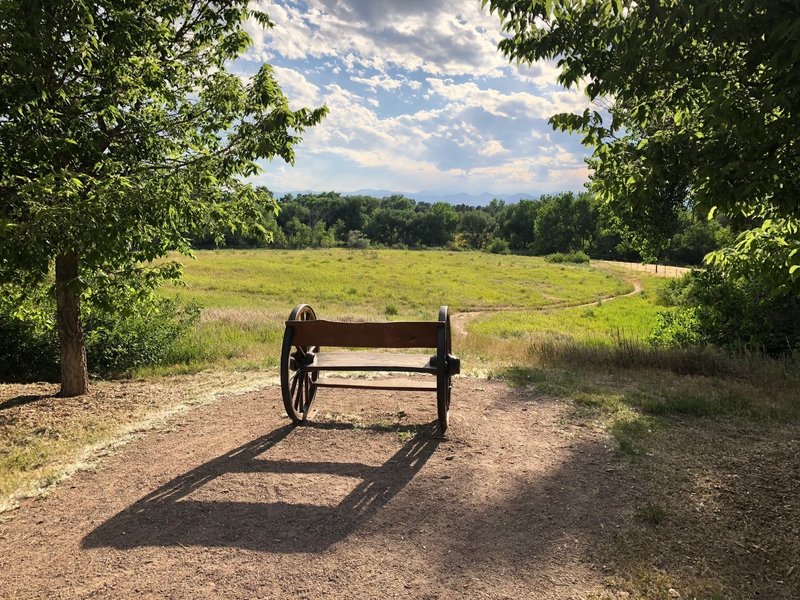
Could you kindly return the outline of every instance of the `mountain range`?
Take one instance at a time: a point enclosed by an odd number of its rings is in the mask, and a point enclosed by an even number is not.
[[[396,195],[401,195],[419,202],[433,203],[438,202],[445,202],[456,205],[461,204],[472,206],[484,206],[490,203],[492,199],[496,198],[508,203],[515,203],[523,199],[536,199],[541,196],[541,192],[527,193],[495,193],[485,192],[474,194],[463,192],[456,193],[452,192],[426,190],[414,193],[408,192],[401,192],[383,189],[360,189],[352,192],[342,192],[343,196],[356,195],[363,195],[381,198]],[[309,190],[288,192],[294,195],[319,193]],[[275,192],[276,197],[280,197],[286,194]]]

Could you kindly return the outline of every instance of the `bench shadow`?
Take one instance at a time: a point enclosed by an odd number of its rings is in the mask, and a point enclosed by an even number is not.
[[[356,463],[270,460],[262,455],[284,440],[295,428],[291,425],[284,426],[214,459],[172,480],[106,521],[85,536],[81,544],[84,549],[109,547],[123,550],[149,546],[190,546],[233,547],[275,553],[319,553],[346,537],[385,506],[416,474],[430,458],[440,441],[431,435],[437,430],[435,422],[423,427],[396,453],[379,467]],[[360,483],[336,506],[322,506],[311,503],[225,501],[222,496],[212,501],[187,498],[192,493],[220,476],[234,473],[319,474],[358,478]],[[313,500],[314,489],[309,489],[307,496]]]

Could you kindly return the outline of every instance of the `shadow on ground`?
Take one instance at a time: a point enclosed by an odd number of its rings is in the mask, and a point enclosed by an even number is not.
[[[0,411],[7,410],[16,407],[22,406],[51,397],[52,396],[40,395],[21,395],[16,397],[10,398],[0,403]]]
[[[304,552],[321,552],[342,539],[386,504],[413,478],[434,452],[440,440],[431,437],[437,427],[433,423],[423,428],[393,456],[379,467],[347,462],[307,462],[300,460],[268,460],[268,453],[294,430],[292,424],[279,428],[194,469],[149,494],[87,535],[82,544],[85,548],[108,547],[127,549],[142,546],[234,546],[255,550],[281,553]],[[195,491],[221,476],[235,473],[312,474],[356,478],[361,481],[336,507],[322,506],[313,503],[205,501],[186,498]],[[347,424],[324,423],[324,429],[353,429]],[[308,497],[313,500],[313,490],[309,490]]]

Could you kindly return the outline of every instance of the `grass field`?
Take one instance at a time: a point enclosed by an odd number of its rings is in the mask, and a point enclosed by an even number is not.
[[[251,251],[200,251],[195,260],[184,259],[185,285],[166,288],[163,293],[198,302],[204,307],[201,324],[174,359],[175,365],[150,371],[155,374],[196,371],[213,365],[237,369],[259,369],[275,367],[283,332],[283,322],[294,305],[301,302],[312,305],[320,318],[433,320],[440,305],[448,304],[452,311],[520,308],[526,310],[582,304],[633,291],[633,285],[621,274],[584,265],[553,265],[537,257],[508,256],[471,252],[373,250],[360,251],[338,249],[306,251],[257,250]],[[468,349],[484,360],[492,350],[487,346],[483,354],[479,348]]]
[[[643,287],[642,293],[591,306],[550,310],[503,311],[481,316],[471,324],[470,333],[503,338],[538,336],[543,337],[570,337],[577,340],[592,340],[601,343],[611,343],[616,336],[634,340],[642,340],[652,331],[658,320],[658,313],[667,309],[657,304],[656,290],[665,284],[665,279],[645,274],[635,274]]]
[[[287,314],[295,303],[308,302],[327,315],[374,316],[397,310],[397,318],[428,318],[443,303],[455,310],[503,306],[526,308],[556,304],[588,302],[601,297],[623,293],[633,288],[629,283],[608,273],[583,265],[552,265],[537,257],[509,256],[471,252],[374,250],[360,251],[333,249],[329,250],[308,250],[198,251],[196,260],[183,259],[186,287],[176,290],[180,296],[196,299],[208,308],[259,310]]]

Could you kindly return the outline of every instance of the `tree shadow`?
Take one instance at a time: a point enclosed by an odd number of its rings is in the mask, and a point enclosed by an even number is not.
[[[142,498],[86,535],[82,541],[82,547],[128,549],[147,546],[191,546],[234,547],[276,553],[321,552],[347,536],[386,505],[416,474],[430,458],[440,441],[432,437],[437,425],[431,423],[422,429],[383,465],[376,467],[360,463],[271,460],[260,457],[282,442],[295,428],[287,425],[231,451],[180,476]],[[335,506],[322,506],[312,503],[228,501],[217,495],[213,500],[196,500],[188,496],[223,475],[242,473],[303,474],[331,475],[359,479],[357,486]],[[308,489],[308,496],[319,490]]]
[[[472,573],[481,572],[485,577],[495,576],[504,569],[536,579],[552,572],[551,565],[559,565],[554,571],[574,569],[578,564],[592,570],[598,550],[608,542],[608,533],[625,520],[634,501],[630,493],[633,481],[628,473],[614,468],[616,460],[602,445],[592,442],[576,442],[571,452],[550,469],[534,475],[523,472],[515,465],[508,466],[502,480],[493,486],[498,495],[490,502],[470,502],[469,506],[460,508],[448,516],[458,524],[447,523],[447,514],[426,515],[424,526],[434,531],[446,531],[448,536],[447,551],[440,556],[443,573],[456,573],[466,565]],[[480,489],[481,485],[474,473],[459,483],[463,490]],[[458,575],[444,579],[456,580]]]
[[[52,397],[49,395],[23,395],[11,398],[4,401],[0,402],[0,411],[7,410],[15,407],[22,406]]]

